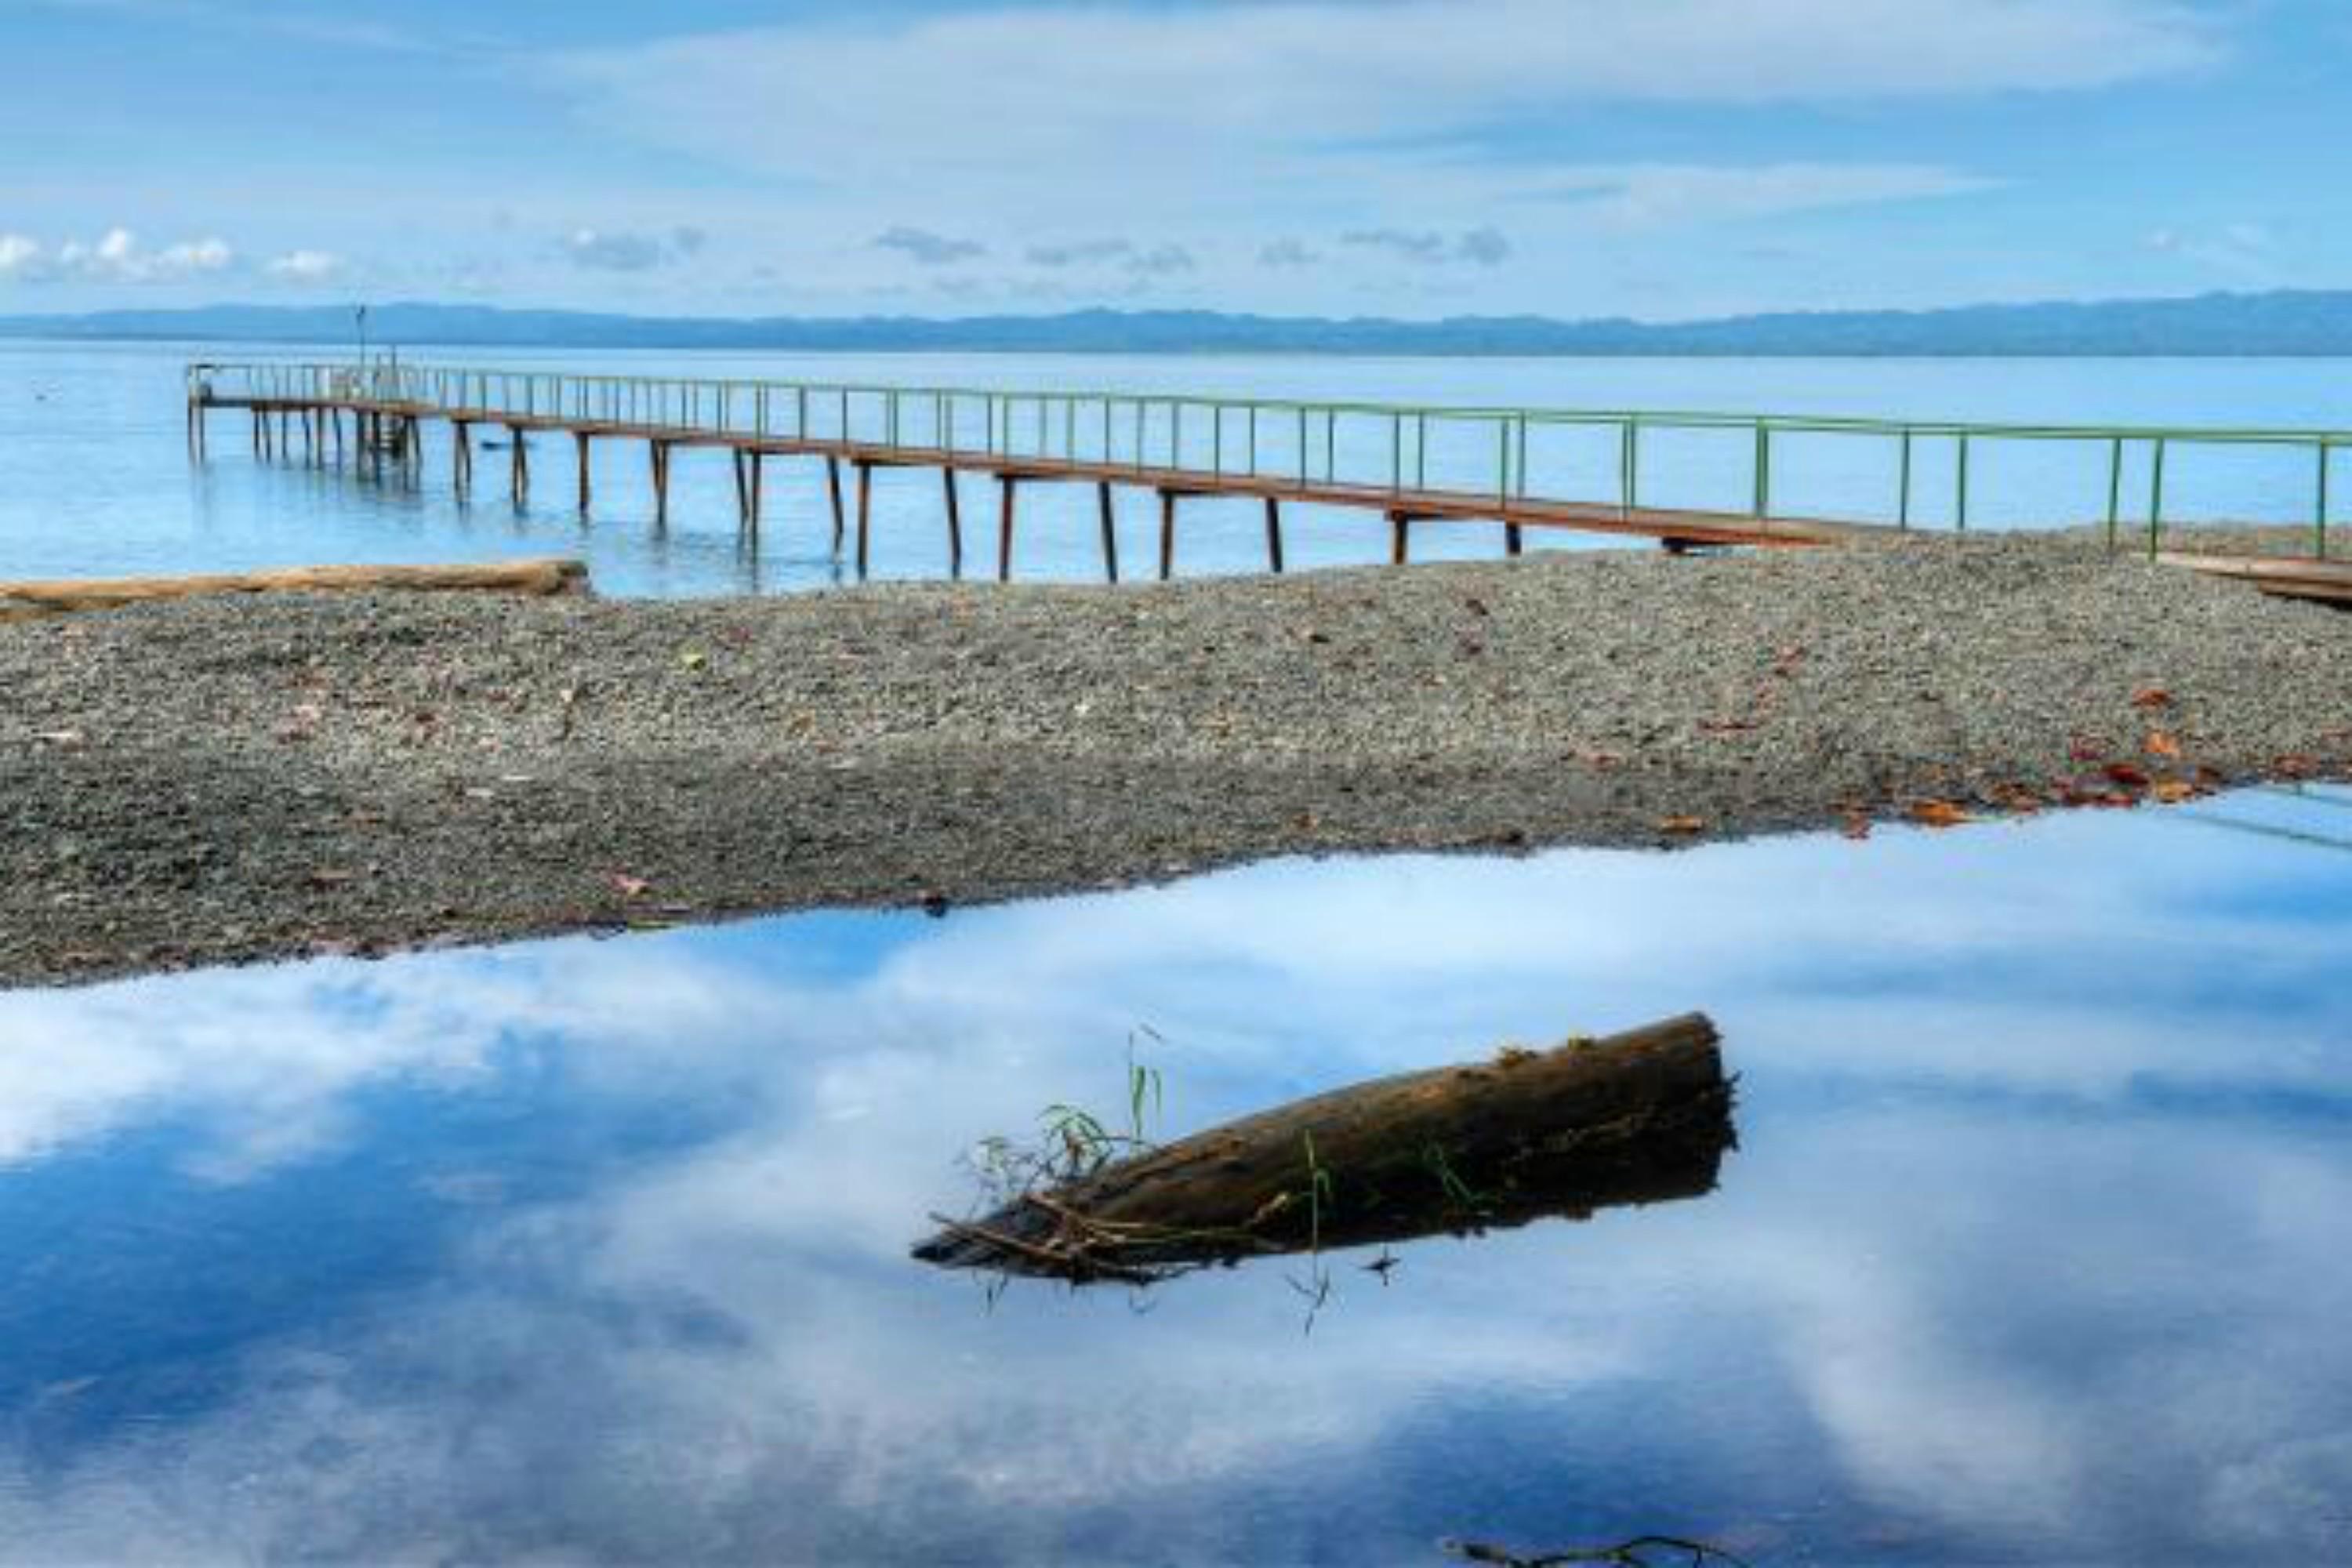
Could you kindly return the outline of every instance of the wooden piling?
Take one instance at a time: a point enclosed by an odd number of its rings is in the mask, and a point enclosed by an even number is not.
[[[961,578],[963,549],[959,488],[956,470],[951,467],[942,467],[951,577]]]
[[[1285,558],[1281,515],[1281,503],[1278,498],[1269,495],[1265,501],[1266,539],[1269,566],[1272,574],[1280,574],[1285,571]]]
[[[666,528],[668,521],[668,481],[670,449],[667,443],[659,439],[649,441],[649,455],[653,488],[655,495],[656,528]]]
[[[1009,583],[1015,521],[1018,479],[1010,473],[1000,473],[997,477],[1001,490],[1001,498],[998,561],[998,580]]]
[[[510,450],[510,465],[513,504],[519,509],[527,506],[530,480],[527,440],[523,430],[510,426],[509,429]]]
[[[745,451],[740,447],[730,448],[731,471],[738,505],[739,531],[749,530],[751,510],[750,485]]]
[[[1159,556],[1159,574],[1161,581],[1169,581],[1172,576],[1175,548],[1176,520],[1179,492],[1163,488],[1160,492],[1161,504]]]
[[[587,431],[575,431],[577,482],[577,510],[583,517],[590,512],[592,504],[592,437]]]
[[[1108,581],[1115,584],[1120,580],[1116,526],[1116,510],[1112,486],[1106,480],[1098,485],[1098,506],[1100,534],[1104,565]]]
[[[829,456],[825,458],[833,523],[833,551],[837,555],[840,552],[845,529],[845,508],[838,458]]]
[[[751,488],[751,500],[747,531],[756,540],[763,526],[765,452],[754,449],[749,453]]]
[[[1391,563],[1398,565],[1407,564],[1409,558],[1409,534],[1412,520],[1411,515],[1401,510],[1391,510],[1389,515],[1392,535]]]
[[[862,461],[856,464],[857,477],[856,559],[856,570],[860,581],[865,580],[868,574],[873,468],[872,464]]]
[[[472,474],[472,460],[470,440],[470,423],[459,419],[452,424],[452,485],[462,500],[470,489]]]
[[[1520,525],[1507,522],[1505,527],[1505,537],[1507,554],[1511,557],[1519,557],[1524,552],[1523,530]]]

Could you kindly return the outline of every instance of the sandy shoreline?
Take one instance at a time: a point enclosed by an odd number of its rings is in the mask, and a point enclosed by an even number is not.
[[[815,905],[956,903],[1149,879],[1276,853],[1664,844],[1929,812],[2154,795],[2272,775],[2352,775],[2352,617],[2057,541],[2006,538],[1685,561],[1633,552],[1134,587],[888,587],[769,600],[566,603],[378,597],[184,603],[0,628],[0,985],[55,983],[200,964],[694,920]]]

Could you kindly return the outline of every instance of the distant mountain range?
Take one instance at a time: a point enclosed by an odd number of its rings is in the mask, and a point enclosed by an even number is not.
[[[409,302],[372,308],[368,323],[373,342],[406,347],[437,346],[767,350],[771,351],[1196,353],[1228,353],[1375,355],[1677,356],[2352,356],[2352,291],[2275,291],[2172,300],[1982,306],[1927,310],[1780,313],[1677,323],[1513,317],[1464,317],[1434,321],[1276,317],[1189,310],[1123,311],[1095,310],[1053,315],[961,318],[667,318]],[[226,305],[196,309],[0,318],[0,337],[349,345],[353,338],[351,309]]]

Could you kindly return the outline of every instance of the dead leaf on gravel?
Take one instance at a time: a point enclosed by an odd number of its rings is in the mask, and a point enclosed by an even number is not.
[[[2148,755],[2165,758],[2179,758],[2182,754],[2182,746],[2178,738],[2167,731],[2152,731],[2146,737],[2145,749]]]
[[[645,897],[650,891],[651,884],[647,879],[629,874],[617,872],[611,875],[608,879],[614,889],[625,898],[634,900]]]
[[[1672,816],[1661,819],[1657,826],[1660,832],[1670,836],[1685,837],[1704,833],[1707,828],[1704,819],[1692,816]]]
[[[1947,828],[1965,825],[1971,820],[1967,811],[1957,804],[1943,800],[1922,800],[1912,804],[1908,810],[1910,818],[1920,825],[1933,828]]]
[[[2104,770],[2105,775],[2115,784],[2127,789],[2137,790],[2146,789],[2149,783],[2148,775],[2137,766],[2127,763],[2117,762],[2107,764]]]
[[[2129,701],[2134,708],[2145,710],[2161,710],[2171,706],[2173,700],[2170,693],[2165,689],[2150,687],[2139,689],[2134,693]]]
[[[2301,754],[2287,754],[2275,759],[2272,770],[2280,777],[2294,780],[2311,779],[2319,773],[2319,765],[2314,758]]]
[[[1873,825],[1868,814],[1857,808],[1852,808],[1844,814],[1841,828],[1842,836],[1853,841],[1864,841],[1872,837]]]
[[[2153,798],[2162,804],[2179,805],[2197,798],[2203,793],[2195,784],[2180,780],[2165,780],[2156,784],[2150,792]]]

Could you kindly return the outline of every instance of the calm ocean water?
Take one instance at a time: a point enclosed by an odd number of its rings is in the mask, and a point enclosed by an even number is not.
[[[599,452],[593,516],[573,511],[567,447],[544,452],[532,506],[520,512],[506,500],[493,457],[470,505],[454,498],[438,439],[415,489],[365,483],[347,473],[253,465],[241,417],[219,416],[211,463],[193,468],[184,452],[182,367],[188,359],[254,357],[234,345],[60,345],[0,342],[0,578],[206,570],[338,561],[467,561],[561,552],[586,555],[604,591],[641,595],[788,591],[841,582],[817,464],[778,462],[770,468],[769,526],[757,552],[738,542],[729,467],[721,453],[679,454],[671,529],[656,533],[643,449],[612,443]],[[2352,428],[2352,363],[2331,361],[1499,361],[992,356],[824,356],[439,350],[412,354],[429,363],[605,372],[1036,389],[1104,389],[1463,405],[1756,411],[2019,421]],[[2074,447],[1983,449],[1971,482],[1976,522],[1988,527],[2102,518],[2107,499],[2105,451]],[[2315,486],[2307,452],[2179,452],[2168,478],[2170,516],[2308,521]],[[1775,458],[1778,504],[1790,512],[1866,518],[1890,516],[1897,461],[1890,446],[1820,437],[1787,440]],[[947,568],[939,476],[906,471],[878,477],[875,570],[879,577],[937,577]],[[1645,500],[1738,508],[1747,504],[1745,438],[1655,437],[1644,449]],[[1018,571],[1024,578],[1091,579],[1098,571],[1092,497],[1067,487],[1025,492]],[[1260,521],[1249,503],[1197,501],[1186,510],[1180,556],[1186,573],[1255,570],[1261,556]],[[1384,555],[1385,530],[1368,514],[1297,509],[1289,554],[1299,566],[1372,562]],[[1928,442],[1916,458],[1916,517],[1927,525],[1948,521],[1955,506],[1953,453]],[[1494,554],[1495,529],[1424,530],[1416,551],[1431,556]],[[1609,453],[1559,455],[1560,483],[1609,495]],[[1146,560],[1153,521],[1146,497],[1128,496],[1122,528],[1129,560]],[[2147,461],[2135,453],[2127,474],[2127,517],[2144,509]],[[989,516],[993,499],[976,479],[968,493],[968,521]],[[2352,509],[2352,458],[2345,458],[2338,490]]]

